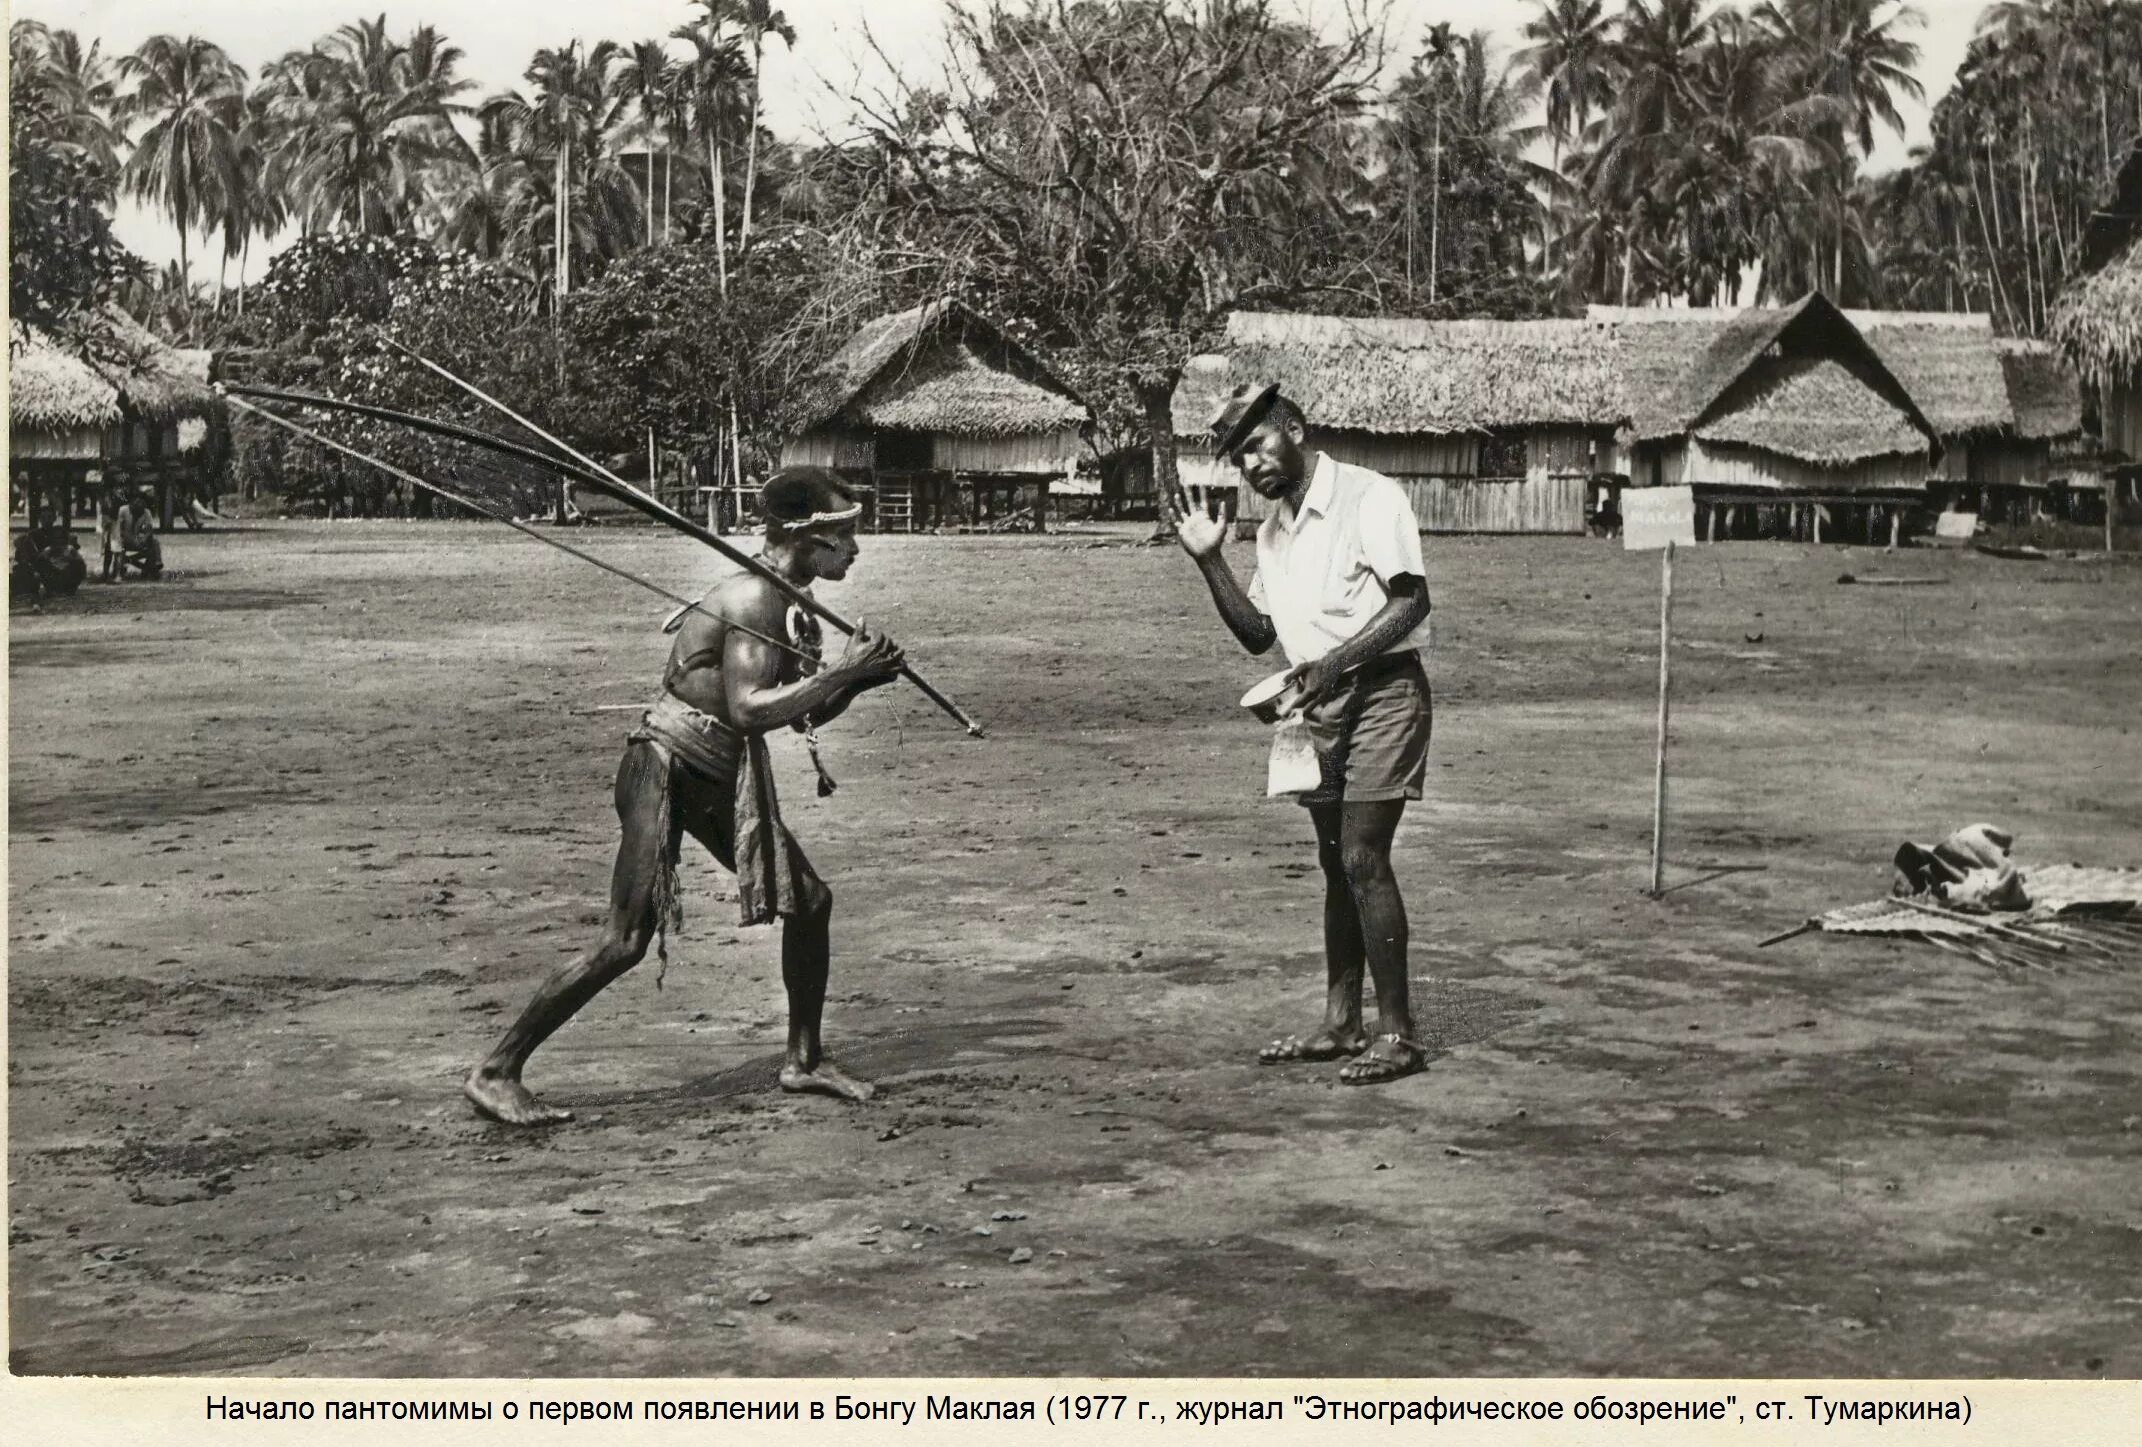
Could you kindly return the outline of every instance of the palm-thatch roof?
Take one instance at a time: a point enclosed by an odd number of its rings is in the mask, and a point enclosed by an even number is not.
[[[834,424],[982,437],[1053,431],[1079,425],[1090,416],[1087,407],[1048,368],[973,312],[956,304],[934,303],[871,319],[805,382],[798,433]]]
[[[2014,418],[2013,435],[2026,440],[2054,440],[2075,436],[2082,430],[2082,399],[2078,379],[2058,349],[2048,342],[2003,337],[1996,342]]]
[[[11,326],[8,365],[10,428],[13,433],[55,435],[98,431],[121,420],[118,390],[78,354],[47,333],[16,322]]]
[[[210,414],[218,404],[203,367],[199,368],[117,308],[111,308],[107,318],[109,338],[117,360],[99,367],[118,387],[123,407],[134,420],[161,424]]]
[[[1543,425],[1611,426],[1624,414],[1612,346],[1599,328],[1582,321],[1448,321],[1240,312],[1229,317],[1223,352],[1192,360],[1174,397],[1174,426],[1179,437],[1201,436],[1233,387],[1249,379],[1277,382],[1319,428],[1387,434],[1446,434]]]
[[[41,431],[101,428],[127,419],[161,425],[211,413],[218,402],[207,380],[205,365],[188,360],[115,306],[93,317],[84,315],[55,335],[15,328],[10,353],[11,425]]]
[[[1685,426],[1688,414],[1683,392],[1693,358],[1707,354],[1726,332],[1737,313],[1722,308],[1698,311],[1589,307],[1587,319],[1604,326],[1612,340],[1626,408],[1622,419],[1640,439],[1669,435]]]
[[[2142,234],[2101,269],[2076,281],[2061,295],[2052,314],[2049,330],[2088,380],[2102,384],[2142,374]]]
[[[1962,437],[2010,428],[2015,420],[1991,319],[1984,313],[1854,313],[1847,314],[1943,437]]]
[[[1784,308],[1646,309],[1592,306],[1586,316],[1611,328],[1618,342],[1632,430],[1640,440],[1654,440],[1689,431],[1767,354],[1831,356],[1852,360],[1866,384],[1886,393],[1893,407],[1945,434],[1899,365],[1934,391],[1949,420],[1972,419],[1975,425],[2001,426],[2008,420],[2006,392],[1988,326],[1980,344],[1982,356],[1976,370],[1980,396],[1957,380],[1959,368],[1918,354],[1928,335],[1949,339],[1937,320],[1922,328],[1910,325],[1921,313],[1845,313],[1817,291]],[[1874,333],[1889,331],[1888,347],[1876,343]]]
[[[1857,340],[1844,342],[1847,352],[1866,347],[1941,437],[1960,437],[2009,428],[2013,417],[1990,317],[1982,313],[1899,312],[1837,309],[1816,293],[1786,308],[1632,308],[1591,305],[1586,317],[1613,327],[1619,339],[1633,428],[1639,438],[1651,439],[1681,432],[1717,394],[1713,387],[1783,337],[1789,326],[1827,327],[1835,338],[1857,332]]]
[[[1910,413],[1882,394],[1882,389],[1841,360],[1827,355],[1767,356],[1742,373],[1694,431],[1699,440],[1752,446],[1819,466],[1838,467],[1885,455],[1925,455],[1930,439]]]

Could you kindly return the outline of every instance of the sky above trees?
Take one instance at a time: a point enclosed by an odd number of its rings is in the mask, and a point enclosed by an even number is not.
[[[574,40],[624,42],[663,35],[689,16],[684,0],[603,0],[597,4],[534,0],[506,7],[487,0],[432,0],[390,7],[379,0],[131,0],[19,0],[12,13],[101,41],[106,54],[128,53],[154,33],[195,34],[220,45],[249,72],[347,22],[384,13],[396,34],[422,22],[436,26],[468,54],[463,69],[484,96],[519,84],[534,50]],[[862,17],[887,57],[916,81],[935,74],[943,56],[944,0],[781,0],[799,36],[792,54],[777,48],[766,54],[765,116],[770,129],[782,137],[842,139],[854,133],[848,92],[884,85],[883,64],[872,55]],[[1927,91],[1926,106],[1901,101],[1908,128],[1904,139],[1881,131],[1868,170],[1879,173],[1903,162],[1906,147],[1926,140],[1929,109],[1952,85],[1972,32],[1991,0],[1915,0],[1928,23],[1915,37],[1923,51],[1917,75]],[[1404,62],[1435,22],[1448,22],[1461,32],[1487,28],[1506,49],[1522,44],[1516,31],[1533,9],[1512,0],[1395,0],[1390,12],[1394,55]],[[125,202],[116,216],[116,234],[137,254],[158,264],[177,259],[178,243],[167,220],[134,202]],[[1312,18],[1338,10],[1342,0],[1303,0]],[[272,244],[254,254],[255,265],[280,248]],[[278,242],[296,238],[291,227]]]

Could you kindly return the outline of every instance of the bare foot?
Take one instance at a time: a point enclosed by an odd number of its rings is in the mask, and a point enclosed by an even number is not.
[[[479,1065],[464,1080],[463,1093],[479,1114],[498,1122],[519,1126],[537,1126],[563,1123],[572,1119],[570,1111],[540,1104],[519,1080],[488,1073]]]
[[[1327,1028],[1306,1039],[1291,1035],[1275,1040],[1261,1049],[1258,1058],[1262,1064],[1277,1064],[1298,1062],[1320,1062],[1359,1054],[1368,1047],[1367,1037],[1358,1031],[1346,1033]]]
[[[829,1060],[822,1059],[814,1069],[806,1069],[794,1061],[784,1064],[779,1076],[780,1088],[792,1093],[817,1093],[858,1102],[867,1102],[875,1096],[875,1086],[868,1082],[849,1076]]]

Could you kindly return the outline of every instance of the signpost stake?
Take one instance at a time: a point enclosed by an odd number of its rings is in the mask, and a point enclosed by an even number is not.
[[[1662,893],[1663,852],[1670,684],[1670,651],[1674,542],[1669,540],[1663,549],[1660,613],[1660,648],[1654,812],[1654,831],[1650,893],[1655,897]]]

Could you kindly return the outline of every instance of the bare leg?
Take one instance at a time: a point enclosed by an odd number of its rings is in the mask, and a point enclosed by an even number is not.
[[[822,1016],[830,969],[830,926],[832,899],[830,890],[818,884],[812,909],[783,921],[783,978],[789,1001],[789,1028],[786,1058],[778,1080],[784,1091],[824,1094],[859,1102],[870,1100],[876,1092],[873,1084],[848,1075],[825,1056],[821,1038]]]
[[[1368,972],[1375,982],[1378,1001],[1377,1039],[1368,1054],[1340,1071],[1348,1083],[1368,1083],[1414,1072],[1425,1063],[1415,1042],[1408,967],[1409,926],[1390,860],[1392,841],[1406,803],[1402,800],[1357,802],[1341,805],[1340,836],[1341,864],[1356,908]]]
[[[623,831],[613,872],[610,914],[602,941],[591,951],[551,975],[490,1054],[465,1077],[464,1093],[479,1113],[508,1124],[529,1126],[569,1121],[570,1112],[539,1104],[521,1082],[522,1071],[533,1052],[593,997],[643,958],[654,933],[654,889],[665,852],[677,849],[678,831],[673,824],[667,839],[660,837],[662,771],[667,762],[652,746],[642,743],[629,746],[619,770],[614,796]]]
[[[1259,1052],[1263,1063],[1328,1060],[1361,1052],[1369,1044],[1362,1030],[1362,996],[1365,958],[1361,919],[1344,867],[1341,804],[1310,806],[1318,838],[1318,854],[1325,881],[1324,936],[1327,965],[1327,1005],[1322,1028],[1307,1039],[1291,1036],[1276,1040]]]

